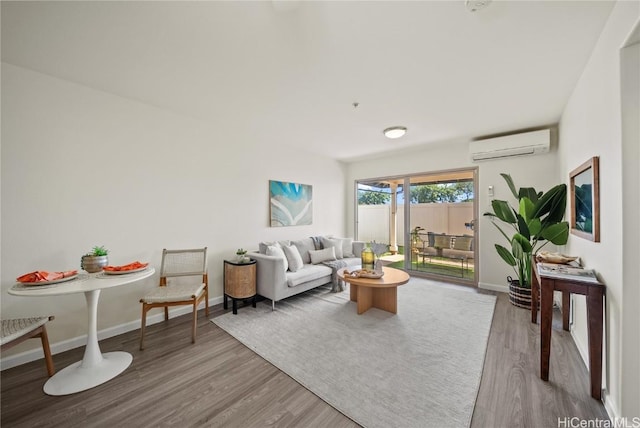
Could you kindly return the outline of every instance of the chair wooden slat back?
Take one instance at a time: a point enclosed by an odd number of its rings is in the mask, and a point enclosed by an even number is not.
[[[160,273],[160,286],[143,297],[140,301],[142,305],[141,333],[140,338],[140,349],[144,350],[144,338],[147,312],[151,309],[160,307],[164,308],[165,321],[169,319],[169,306],[192,305],[193,309],[192,336],[192,343],[195,343],[197,322],[197,307],[203,300],[205,304],[205,314],[209,316],[208,297],[207,247],[195,249],[173,250],[163,249]],[[198,281],[184,281],[175,280],[180,283],[170,284],[167,279],[178,277],[188,277],[190,276],[202,276]]]

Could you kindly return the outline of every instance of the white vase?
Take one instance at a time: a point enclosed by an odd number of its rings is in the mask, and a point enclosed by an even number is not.
[[[383,271],[383,267],[382,260],[378,257],[377,257],[374,264],[374,271],[377,273],[382,273]]]

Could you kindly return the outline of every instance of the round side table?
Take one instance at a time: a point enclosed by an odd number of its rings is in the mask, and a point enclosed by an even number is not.
[[[225,310],[228,309],[227,298],[231,298],[232,302],[233,314],[237,314],[237,301],[240,300],[244,301],[248,299],[252,299],[252,306],[256,308],[256,269],[257,265],[256,260],[251,259],[247,262],[240,262],[229,260],[224,260],[224,295],[223,306]]]

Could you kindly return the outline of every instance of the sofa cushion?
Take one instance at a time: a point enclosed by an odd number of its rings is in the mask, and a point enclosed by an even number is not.
[[[288,268],[291,272],[295,272],[301,269],[303,265],[303,261],[301,256],[296,246],[291,244],[290,246],[286,246],[282,247],[284,253],[287,259],[288,263]]]
[[[304,264],[310,264],[311,262],[309,251],[315,251],[315,246],[312,238],[308,238],[304,238],[299,240],[292,241],[292,244],[296,246],[302,258]]]
[[[324,249],[334,247],[335,257],[338,259],[342,259],[343,257],[342,241],[338,239],[332,238],[322,237],[321,240]]]
[[[447,235],[436,235],[435,238],[434,247],[439,248],[450,248],[451,242],[451,236]]]
[[[471,248],[472,238],[467,236],[457,236],[455,239],[453,249],[457,250],[470,251]]]
[[[335,247],[331,247],[320,250],[314,250],[309,252],[312,264],[317,264],[321,263],[325,261],[336,260],[335,251]]]
[[[264,241],[259,243],[259,252],[262,254],[266,254],[266,250],[268,246],[278,246],[282,247],[291,245],[291,241],[287,240],[282,240],[280,241]]]
[[[302,284],[328,276],[330,277],[332,273],[332,269],[330,267],[320,264],[319,265],[305,264],[302,269],[295,272],[287,272],[286,275],[287,283],[288,287],[295,287]]]
[[[267,246],[266,253],[267,254],[265,255],[278,257],[284,260],[284,271],[286,272],[288,269],[288,261],[280,245],[269,245],[271,246]]]

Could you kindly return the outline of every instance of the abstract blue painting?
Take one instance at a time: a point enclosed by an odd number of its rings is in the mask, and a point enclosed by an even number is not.
[[[312,203],[312,186],[310,185],[269,180],[270,202],[270,223],[271,227],[303,225],[308,225],[312,224],[312,216],[313,212]]]

